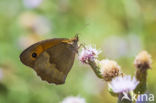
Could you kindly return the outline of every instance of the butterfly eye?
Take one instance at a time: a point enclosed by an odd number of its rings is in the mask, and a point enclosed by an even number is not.
[[[37,57],[37,53],[33,52],[32,55],[33,58],[36,58]]]

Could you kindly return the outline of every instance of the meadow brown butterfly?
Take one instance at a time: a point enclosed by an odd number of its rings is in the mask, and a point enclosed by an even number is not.
[[[41,41],[34,44],[29,47],[22,52],[20,56],[20,59],[23,64],[32,68],[36,71],[37,75],[41,77],[41,79],[48,82],[49,83],[62,84],[64,83],[69,72],[74,62],[75,55],[77,52],[78,46],[77,41],[78,43],[78,36],[75,36],[75,37],[71,39],[61,38],[57,38]]]

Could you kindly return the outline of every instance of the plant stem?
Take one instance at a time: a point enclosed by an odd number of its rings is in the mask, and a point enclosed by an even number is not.
[[[102,79],[104,77],[100,74],[102,73],[98,70],[101,69],[97,66],[95,61],[89,59],[88,62],[88,63],[91,67],[97,76],[98,77]]]

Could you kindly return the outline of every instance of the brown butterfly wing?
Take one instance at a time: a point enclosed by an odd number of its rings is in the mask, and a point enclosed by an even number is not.
[[[32,58],[32,53],[37,53],[37,57],[38,56],[43,52],[46,50],[48,49],[46,48],[50,48],[59,44],[63,41],[65,40],[69,40],[68,39],[62,38],[53,38],[55,39],[44,40],[36,43],[27,48],[20,54],[20,58],[21,62],[27,66],[31,67],[32,69],[34,66],[35,61],[39,58],[38,57],[36,58]]]
[[[41,54],[35,62],[34,68],[37,73],[41,78],[41,79],[50,82],[48,83],[63,84],[65,81],[66,77],[72,66],[74,62],[75,55],[77,47],[77,42],[72,44],[65,43],[61,43],[48,49]]]

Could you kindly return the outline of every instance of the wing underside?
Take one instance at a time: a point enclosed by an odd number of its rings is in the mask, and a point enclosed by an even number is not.
[[[68,74],[68,73],[72,67],[74,61],[75,55],[75,49],[73,48],[74,46],[70,44],[66,44],[63,43],[59,44],[53,47],[48,49],[41,54],[35,62],[34,68],[37,73],[41,78],[41,79],[46,81],[50,83],[61,84],[63,84],[65,81],[66,77]]]

